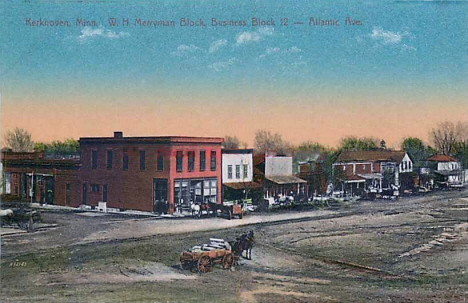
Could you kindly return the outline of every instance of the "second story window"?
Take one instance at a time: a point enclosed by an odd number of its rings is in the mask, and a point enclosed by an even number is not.
[[[182,172],[183,168],[183,152],[181,151],[177,151],[176,156],[176,168],[177,172]]]
[[[216,151],[211,151],[210,163],[210,167],[211,171],[215,171],[216,169]]]
[[[240,179],[240,165],[236,165],[236,179]]]
[[[195,152],[193,151],[189,151],[188,154],[188,171],[192,171],[194,170],[195,160]]]
[[[129,161],[128,154],[125,150],[123,153],[122,164],[122,169],[124,170],[128,170]]]
[[[142,171],[146,169],[146,168],[145,150],[141,150],[139,151],[140,165],[140,170],[142,170]]]
[[[248,164],[243,164],[243,177],[244,179],[248,178]]]
[[[162,153],[158,151],[157,156],[157,170],[159,171],[163,171],[164,169],[164,159]]]
[[[107,150],[107,166],[106,164],[107,169],[112,169],[113,163],[113,151],[111,150]]]
[[[228,165],[227,169],[228,168],[227,172],[228,170],[228,179],[232,179],[233,175],[232,170],[232,165]]]
[[[100,186],[97,184],[90,184],[90,191],[93,192],[99,192],[100,190]]]
[[[203,151],[200,151],[200,171],[205,171],[206,163],[206,154],[205,150],[201,150]]]
[[[98,154],[97,150],[93,150],[92,153],[92,161],[91,166],[92,164],[92,169],[97,169],[97,158]]]

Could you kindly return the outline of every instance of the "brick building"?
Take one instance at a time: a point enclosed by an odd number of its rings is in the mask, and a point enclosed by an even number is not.
[[[45,157],[42,152],[26,152],[20,153],[8,151],[2,151],[3,180],[3,194],[19,200],[77,207],[80,203],[80,183],[78,179],[78,172],[80,165],[79,159],[53,159]]]
[[[351,151],[342,151],[333,165],[333,171],[336,185],[348,193],[353,194],[362,195],[366,192],[373,192],[380,193],[385,189],[394,188],[397,192],[410,188],[413,184],[413,163],[408,154],[404,151],[395,151],[383,149],[379,150]]]
[[[222,138],[187,137],[170,136],[164,137],[123,137],[122,132],[115,132],[113,137],[80,138],[81,167],[79,171],[79,178],[81,182],[81,190],[80,204],[95,206],[101,201],[106,202],[108,207],[123,209],[132,209],[144,211],[165,212],[173,213],[175,209],[188,208],[191,202],[204,203],[221,203],[221,148]]]

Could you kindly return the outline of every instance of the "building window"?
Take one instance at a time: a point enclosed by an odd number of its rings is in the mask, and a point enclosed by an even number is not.
[[[189,151],[188,154],[188,171],[192,171],[194,170],[195,158],[195,152],[193,151]]]
[[[97,150],[93,150],[92,153],[92,169],[97,169],[97,157],[98,155]]]
[[[205,150],[201,150],[203,151],[200,151],[200,171],[205,171],[206,163],[206,154]]]
[[[243,177],[244,179],[248,178],[248,164],[243,164]]]
[[[113,152],[112,150],[108,150],[107,153],[107,169],[112,169],[113,163]]]
[[[232,165],[228,165],[228,179],[232,179],[233,175],[232,170]]]
[[[125,150],[123,153],[122,165],[122,169],[124,170],[128,170],[129,162],[128,154]]]
[[[210,167],[211,171],[215,171],[216,169],[216,151],[211,151],[210,163]]]
[[[7,172],[5,172],[5,180],[4,187],[5,185],[4,191],[5,189],[5,194],[11,194],[11,173]]]
[[[182,172],[183,168],[183,152],[181,151],[177,151],[176,156],[176,168],[177,172]]]
[[[363,171],[364,170],[366,169],[366,165],[364,163],[362,167],[363,167]]]
[[[162,154],[159,150],[157,156],[157,170],[159,171],[163,171],[164,167],[164,159]]]
[[[346,171],[346,166],[343,166],[343,171]]]
[[[140,150],[139,152],[140,166],[140,170],[142,171],[146,169],[146,167],[145,150]]]
[[[204,202],[209,202],[216,203],[217,199],[217,183],[216,179],[213,179],[209,180],[204,180],[203,183],[203,196]]]
[[[236,179],[240,179],[240,165],[236,165]]]
[[[90,184],[90,191],[93,192],[99,192],[100,188],[101,187],[97,184]]]

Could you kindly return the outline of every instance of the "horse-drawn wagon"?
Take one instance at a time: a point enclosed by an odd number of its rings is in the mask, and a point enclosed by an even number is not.
[[[220,207],[222,214],[227,217],[226,218],[230,220],[234,217],[236,216],[240,219],[242,219],[244,214],[244,211],[242,205],[238,204],[221,204]]]
[[[196,246],[189,250],[183,251],[180,255],[180,261],[183,269],[189,269],[193,271],[197,271],[200,273],[205,273],[210,271],[215,264],[220,264],[223,269],[230,269],[235,263],[238,258],[231,249],[230,244],[221,239],[212,239],[210,244],[205,244],[201,246]]]
[[[251,252],[254,242],[253,230],[248,233],[246,233],[237,238],[236,241],[227,242],[222,239],[210,238],[210,244],[204,244],[200,246],[195,246],[188,250],[181,252],[180,257],[181,267],[184,269],[188,269],[202,273],[206,273],[212,270],[214,265],[219,264],[224,269],[231,269],[234,265],[238,264],[238,260],[242,255],[244,251],[246,255],[245,259],[251,259]]]

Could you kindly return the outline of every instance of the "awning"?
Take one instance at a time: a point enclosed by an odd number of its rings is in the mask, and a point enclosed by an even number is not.
[[[262,186],[261,184],[254,182],[237,182],[235,183],[224,183],[223,185],[230,188],[237,190],[244,189],[248,189],[261,188]]]
[[[293,176],[269,176],[264,179],[266,179],[274,183],[279,184],[292,184],[303,183],[307,183],[306,181],[297,177]]]
[[[368,174],[359,174],[357,175],[367,180],[381,179],[383,178],[382,174],[378,173],[372,173]]]
[[[357,175],[349,175],[351,176],[346,176],[342,181],[346,183],[361,183],[367,181],[364,178]]]
[[[55,175],[51,174],[35,173],[27,173],[28,176],[37,176],[48,177],[52,177]]]
[[[460,170],[456,170],[444,171],[436,170],[438,171],[433,171],[437,174],[444,176],[458,176],[462,174],[462,171]]]

